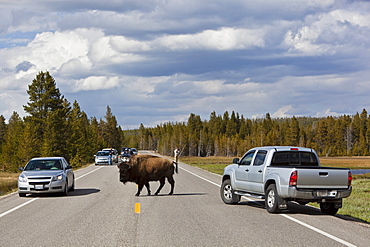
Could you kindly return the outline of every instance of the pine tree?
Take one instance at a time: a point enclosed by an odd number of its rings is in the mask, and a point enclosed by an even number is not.
[[[102,123],[103,135],[105,143],[108,147],[119,149],[121,145],[121,139],[120,141],[121,136],[119,132],[118,124],[116,118],[112,113],[111,109],[108,105],[105,117],[105,121],[100,122]]]
[[[72,110],[69,115],[68,121],[70,129],[70,137],[68,140],[68,148],[69,156],[72,157],[71,162],[70,162],[72,166],[79,167],[91,160],[92,154],[97,150],[90,150],[89,146],[90,146],[89,142],[88,135],[89,122],[87,116],[80,108],[80,107],[76,100],[73,104]]]
[[[298,146],[299,145],[300,135],[299,137],[300,131],[300,129],[298,121],[296,117],[294,116],[293,116],[290,122],[290,132],[289,130],[290,138],[290,145],[294,146]]]
[[[3,115],[0,115],[0,153],[1,153],[3,142],[4,144],[4,138],[6,129],[5,118]]]
[[[19,148],[23,140],[24,123],[17,112],[13,112],[12,116],[10,117],[9,122],[4,137],[4,144],[2,150],[2,155],[1,159],[4,163],[2,168],[4,171],[15,172],[18,170],[18,167],[22,166],[21,160],[19,158],[23,150]]]
[[[32,125],[31,128],[36,130],[36,134],[38,142],[36,144],[35,149],[40,151],[42,156],[67,156],[66,149],[66,139],[68,138],[65,133],[68,133],[66,126],[66,118],[70,109],[68,101],[64,99],[56,85],[54,78],[47,72],[40,72],[29,86],[27,92],[29,95],[29,102],[24,107],[25,112],[30,115],[24,118],[28,124]]]

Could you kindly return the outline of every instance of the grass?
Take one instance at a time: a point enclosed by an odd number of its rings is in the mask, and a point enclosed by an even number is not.
[[[8,193],[14,191],[17,187],[17,181],[19,174],[20,173],[12,173],[4,172],[0,172],[0,196]]]
[[[343,207],[338,212],[339,214],[344,215],[359,219],[370,224],[370,173],[366,174],[358,175],[354,175],[352,185],[353,189],[351,195],[343,200]],[[232,163],[232,158],[228,157],[180,157],[180,161],[190,165],[195,166],[214,173],[222,175],[224,167]],[[333,167],[340,167],[354,169],[370,169],[370,157],[325,157],[320,159],[322,166]],[[313,203],[312,206],[318,206],[318,203]]]

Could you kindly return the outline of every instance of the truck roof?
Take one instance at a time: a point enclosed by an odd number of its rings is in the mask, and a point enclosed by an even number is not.
[[[313,152],[315,151],[311,148],[300,147],[292,146],[264,146],[260,147],[256,147],[251,149],[252,150],[258,150],[262,149],[267,150],[286,151],[300,151]]]

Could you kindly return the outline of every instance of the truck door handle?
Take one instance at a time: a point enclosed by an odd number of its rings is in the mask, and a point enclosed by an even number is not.
[[[322,176],[328,176],[328,172],[319,172],[319,175]]]
[[[249,169],[244,170],[247,172],[249,172]]]
[[[259,173],[262,173],[262,170],[258,170]]]

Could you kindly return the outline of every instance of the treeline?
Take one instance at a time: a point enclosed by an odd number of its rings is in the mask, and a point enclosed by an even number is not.
[[[28,87],[29,101],[24,107],[27,116],[22,118],[14,111],[7,124],[4,116],[0,116],[0,171],[16,172],[19,166],[23,166],[30,158],[42,156],[64,156],[75,168],[93,162],[96,151],[106,147],[112,147],[119,150],[123,147],[135,147],[139,149],[157,150],[161,154],[172,156],[175,148],[179,148],[182,156],[241,156],[249,149],[256,146],[277,145],[302,146],[313,148],[322,156],[370,156],[370,117],[365,109],[359,114],[320,118],[309,117],[271,118],[268,112],[263,119],[249,119],[233,111],[230,115],[227,110],[223,115],[217,115],[215,111],[211,113],[208,120],[202,120],[199,115],[191,113],[186,122],[165,123],[152,127],[146,127],[142,124],[135,130],[122,130],[108,105],[105,119],[89,118],[76,101],[72,104],[62,96],[52,76],[47,72],[40,72]]]
[[[85,112],[81,110],[79,105],[76,101],[72,104],[63,97],[57,87],[54,78],[47,72],[40,72],[29,86],[27,92],[29,95],[29,102],[23,107],[28,116],[21,118],[17,112],[14,111],[7,124],[4,117],[0,115],[0,171],[16,172],[19,167],[24,166],[27,161],[33,157],[46,156],[63,156],[75,167],[79,167],[85,164],[93,162],[96,151],[106,147],[120,147],[123,133],[118,124],[108,105],[104,120],[93,117],[89,119]]]
[[[146,128],[141,124],[139,130],[125,132],[125,136],[138,139],[139,149],[156,149],[161,154],[172,155],[173,150],[177,147],[181,150],[181,156],[241,156],[249,149],[258,146],[278,145],[299,146],[314,148],[320,156],[366,156],[370,154],[370,118],[364,108],[361,114],[357,113],[353,116],[347,115],[336,117],[331,116],[323,118],[305,117],[279,118],[273,120],[268,112],[264,118],[258,119],[248,119],[234,112],[230,114],[226,111],[222,116],[212,112],[208,120],[201,120],[200,115],[190,114],[187,123],[165,123],[152,128]]]

